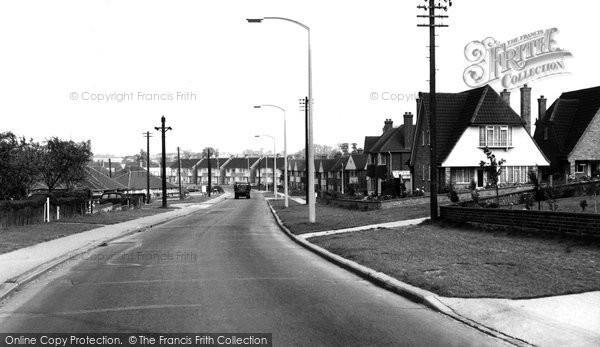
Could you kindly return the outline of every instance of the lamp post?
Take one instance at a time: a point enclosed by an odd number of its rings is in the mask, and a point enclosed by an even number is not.
[[[287,150],[287,137],[286,132],[287,134],[286,115],[286,110],[280,106],[268,104],[264,104],[260,105],[257,105],[253,108],[270,107],[277,108],[283,111],[284,123],[284,167],[284,182],[285,208],[289,208],[288,195],[288,173]]]
[[[255,135],[255,137],[268,137],[272,139],[273,141],[273,191],[275,200],[277,200],[277,193],[276,188],[277,190],[276,177],[276,157],[275,139],[273,136],[267,135]],[[266,182],[267,188],[267,192],[268,190],[268,179]]]
[[[312,84],[312,70],[311,55],[310,32],[310,28],[302,23],[292,19],[281,17],[265,17],[263,18],[246,19],[250,23],[261,23],[265,20],[281,20],[290,22],[300,26],[306,30],[308,35],[308,97],[309,103],[308,136],[308,148],[306,149],[307,153],[308,165],[307,169],[308,175],[308,185],[307,189],[308,195],[309,223],[316,223],[314,183],[314,157],[313,134],[313,130],[312,123],[313,125]]]

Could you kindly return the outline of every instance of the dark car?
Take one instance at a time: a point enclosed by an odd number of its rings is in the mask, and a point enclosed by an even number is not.
[[[234,193],[235,199],[239,199],[240,196],[244,196],[248,199],[250,199],[250,194],[251,188],[250,184],[246,183],[236,182],[234,185]]]
[[[123,205],[127,204],[127,195],[122,193],[116,192],[113,192],[109,193],[103,193],[100,199],[100,204],[111,203],[114,205]]]

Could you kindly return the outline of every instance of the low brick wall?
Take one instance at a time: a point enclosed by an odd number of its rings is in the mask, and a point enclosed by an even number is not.
[[[490,208],[474,208],[451,206],[440,206],[440,215],[442,219],[455,222],[464,223],[462,222],[473,223],[500,225],[512,227],[520,229],[534,229],[547,232],[568,233],[578,233],[582,234],[600,236],[600,215],[595,214],[545,211],[525,210],[513,210]]]

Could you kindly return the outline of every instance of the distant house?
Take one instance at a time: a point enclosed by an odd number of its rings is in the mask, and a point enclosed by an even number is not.
[[[347,189],[347,182],[345,168],[347,161],[348,163],[349,156],[341,157],[336,159],[334,164],[331,165],[327,180],[327,190],[332,191],[344,193]]]
[[[106,159],[108,160],[95,160],[89,163],[88,166],[100,171],[107,170],[105,171],[109,172],[109,170],[111,175],[118,171],[122,170],[122,166],[120,162],[116,160],[110,160]]]
[[[259,181],[258,177],[260,174],[260,181],[262,185],[266,183],[271,184],[275,181],[277,185],[283,185],[284,163],[284,158],[277,158],[275,161],[275,170],[273,169],[274,161],[272,156],[266,156],[261,158],[256,164],[256,181]]]
[[[600,176],[600,87],[595,87],[562,93],[560,97],[545,111],[546,99],[542,97],[538,99],[539,107],[539,118],[536,124],[534,139],[550,161],[548,173],[566,178],[570,175],[579,176]]]
[[[233,184],[237,182],[244,182],[255,183],[256,177],[257,165],[260,158],[258,157],[247,157],[239,158],[235,157],[230,159],[227,163],[222,166],[224,174],[224,184]]]
[[[211,185],[217,185],[224,184],[224,171],[223,166],[225,166],[231,158],[222,157],[218,158],[210,158],[211,173]],[[209,159],[204,158],[196,164],[198,175],[198,184],[203,185],[208,185],[208,169]]]
[[[440,186],[452,184],[456,187],[468,187],[472,180],[480,187],[485,187],[489,181],[487,175],[479,165],[480,161],[487,161],[482,149],[487,146],[497,158],[506,160],[499,180],[501,184],[528,183],[528,171],[549,165],[548,161],[530,135],[531,118],[530,111],[530,88],[525,85],[521,90],[521,117],[511,108],[508,101],[510,93],[505,90],[501,98],[490,86],[486,86],[458,93],[437,93],[437,154],[436,165]],[[413,187],[429,190],[430,164],[429,93],[420,93],[417,103],[417,121],[411,154],[410,167],[413,178]]]
[[[315,183],[317,191],[323,191],[334,190],[330,188],[330,184],[333,185],[333,180],[330,182],[329,178],[333,179],[335,174],[332,171],[333,166],[337,163],[338,159],[316,159],[315,162],[315,172],[316,178]]]
[[[368,154],[350,154],[344,166],[344,177],[345,187],[352,187],[355,191],[361,193],[367,191],[367,170]],[[346,191],[349,188],[345,188]]]
[[[201,159],[181,159],[180,162],[178,161],[173,162],[168,168],[170,169],[168,176],[169,182],[175,184],[179,184],[179,166],[181,169],[181,183],[185,186],[198,184],[198,172],[197,165]]]
[[[291,188],[301,190],[305,190],[307,182],[306,177],[306,161],[303,159],[293,159],[288,161],[288,167],[289,183]]]
[[[408,187],[412,187],[411,180],[411,173],[409,165],[410,158],[414,133],[413,116],[411,112],[406,112],[403,117],[405,122],[398,127],[394,128],[392,119],[385,119],[382,136],[377,137],[369,136],[365,138],[365,153],[368,155],[367,160],[367,189],[370,195],[372,193],[380,194],[382,191],[382,182],[391,182],[396,186],[403,182]]]
[[[134,170],[128,169],[124,169],[113,176],[114,179],[121,184],[127,187],[127,192],[134,194],[146,194],[147,186],[147,171],[143,169]],[[162,178],[150,174],[150,194],[152,199],[153,199],[162,194]],[[170,195],[174,195],[179,193],[178,186],[166,181],[167,185],[167,193]]]
[[[123,192],[128,190],[129,188],[115,179],[109,177],[107,169],[102,171],[94,167],[89,166],[84,169],[86,174],[84,179],[76,185],[78,189],[79,188],[86,188],[90,190],[94,196],[102,195],[103,193],[110,192]]]

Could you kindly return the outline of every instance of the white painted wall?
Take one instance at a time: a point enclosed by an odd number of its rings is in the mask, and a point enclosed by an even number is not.
[[[549,162],[545,158],[532,139],[523,127],[513,127],[512,132],[512,148],[506,149],[491,149],[498,160],[505,159],[505,166],[548,166]],[[459,140],[446,160],[442,163],[442,167],[471,167],[478,166],[481,160],[488,162],[486,157],[479,145],[479,126],[472,126],[467,128]]]

